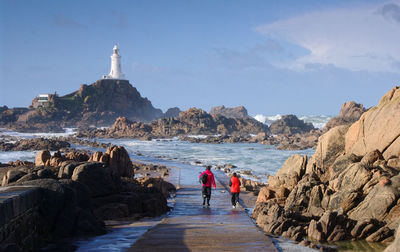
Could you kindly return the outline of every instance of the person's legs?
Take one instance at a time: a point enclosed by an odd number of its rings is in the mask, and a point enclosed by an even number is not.
[[[236,204],[236,193],[231,193],[232,195],[231,200],[232,206],[235,206]]]
[[[203,201],[203,205],[204,207],[205,203],[207,196],[207,187],[203,186],[202,189],[202,195]]]
[[[238,208],[239,204],[239,193],[235,193],[235,202],[237,203],[235,203]]]
[[[206,187],[207,193],[207,206],[210,206],[211,190],[211,187]]]

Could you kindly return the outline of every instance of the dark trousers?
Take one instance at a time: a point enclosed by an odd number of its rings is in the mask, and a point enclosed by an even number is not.
[[[235,206],[239,201],[239,193],[232,193],[232,196],[231,201],[233,206]]]
[[[207,204],[209,204],[211,196],[211,187],[203,186],[202,189],[203,205],[205,204],[205,200],[207,199]]]

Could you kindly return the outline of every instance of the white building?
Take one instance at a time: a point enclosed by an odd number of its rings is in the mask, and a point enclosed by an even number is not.
[[[125,75],[122,73],[121,62],[121,57],[119,53],[119,49],[117,45],[115,45],[113,49],[113,53],[111,56],[111,69],[109,74],[107,75],[103,75],[103,79],[119,79],[123,80],[125,79]]]
[[[47,107],[49,106],[49,104],[51,96],[50,94],[40,94],[32,101],[32,105],[34,108]]]

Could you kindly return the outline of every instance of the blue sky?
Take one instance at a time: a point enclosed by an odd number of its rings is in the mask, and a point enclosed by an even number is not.
[[[142,95],[149,98],[154,106],[164,110],[176,106],[182,109],[200,107],[208,111],[210,107],[219,105],[232,106],[244,105],[251,115],[261,114],[336,115],[342,103],[351,100],[362,103],[368,107],[378,104],[379,98],[400,81],[400,1],[162,1],[103,1],[99,0],[87,1],[34,1],[0,0],[0,104],[11,107],[28,106],[33,98],[40,93],[52,93],[56,91],[61,95],[77,90],[82,83],[91,84],[109,71],[113,44],[118,43],[122,57],[122,69],[126,76]]]

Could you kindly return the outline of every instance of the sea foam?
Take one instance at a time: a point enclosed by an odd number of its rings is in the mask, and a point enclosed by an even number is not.
[[[333,116],[321,115],[299,115],[301,116],[297,116],[300,120],[304,120],[305,122],[312,123],[315,128],[317,128],[322,129],[325,125],[332,117]],[[260,122],[261,122],[270,126],[272,122],[280,119],[283,117],[279,114],[275,115],[266,115],[258,114],[253,117],[253,118]]]

